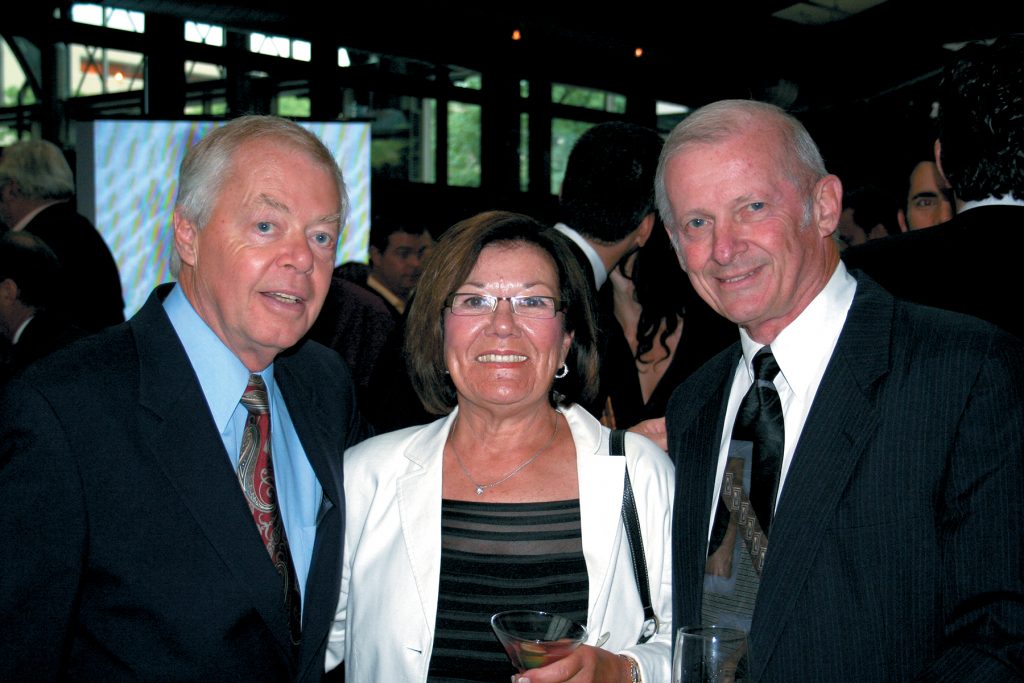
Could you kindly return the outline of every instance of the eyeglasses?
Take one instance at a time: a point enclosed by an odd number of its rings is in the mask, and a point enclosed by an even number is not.
[[[539,319],[550,319],[565,308],[564,303],[552,297],[528,295],[523,296],[501,297],[485,294],[455,293],[446,298],[445,307],[450,309],[453,315],[462,316],[475,316],[486,315],[494,312],[499,301],[510,301],[513,314],[521,317]]]

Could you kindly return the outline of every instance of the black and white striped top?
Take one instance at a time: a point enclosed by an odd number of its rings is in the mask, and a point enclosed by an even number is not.
[[[535,609],[562,614],[584,624],[587,620],[588,578],[582,548],[579,500],[532,503],[491,503],[442,500],[442,548],[439,595],[434,645],[428,676],[429,681],[506,681],[515,671],[489,625],[491,614],[512,609]]]

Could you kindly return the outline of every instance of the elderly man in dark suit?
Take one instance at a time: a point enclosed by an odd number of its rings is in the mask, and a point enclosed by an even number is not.
[[[83,340],[36,364],[10,384],[0,403],[0,515],[5,531],[0,599],[5,634],[0,640],[0,680],[319,681],[323,673],[326,638],[339,591],[343,527],[342,451],[362,436],[349,373],[338,355],[314,343],[296,345],[316,318],[327,291],[347,199],[339,169],[320,141],[296,124],[272,117],[242,117],[210,133],[183,160],[173,222],[177,283],[159,287],[132,320]]]
[[[750,101],[723,101],[706,106],[685,119],[668,138],[658,169],[659,205],[681,261],[701,297],[740,327],[740,342],[713,359],[676,390],[667,414],[669,447],[678,469],[674,531],[674,616],[679,625],[715,622],[749,628],[750,662],[754,681],[985,681],[1018,679],[1024,671],[1024,475],[1024,348],[1017,339],[980,320],[898,301],[867,277],[851,275],[840,262],[833,236],[842,204],[840,180],[826,172],[814,142],[797,121],[774,106]]]
[[[60,149],[52,143],[44,140],[29,140],[16,143],[5,149],[0,157],[0,220],[12,230],[29,232],[41,238],[56,254],[62,269],[55,306],[76,325],[87,332],[93,332],[124,321],[124,304],[117,265],[105,241],[89,220],[77,212],[73,206],[74,180],[71,169]]]

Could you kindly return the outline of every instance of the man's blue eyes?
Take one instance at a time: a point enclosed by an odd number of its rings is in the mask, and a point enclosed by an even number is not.
[[[761,211],[765,206],[765,202],[757,201],[759,202],[752,202],[749,206],[749,208],[755,211]]]
[[[334,239],[330,233],[320,232],[313,234],[313,239],[317,244],[325,246],[330,245]],[[266,234],[272,231],[274,227],[274,224],[266,221],[256,222],[256,228],[259,233]]]

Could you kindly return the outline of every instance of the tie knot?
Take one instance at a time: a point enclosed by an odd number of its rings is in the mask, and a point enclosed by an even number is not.
[[[773,382],[776,375],[780,372],[780,368],[773,355],[769,346],[765,346],[756,353],[752,361],[753,369],[756,380],[760,381]]]
[[[251,374],[245,391],[240,401],[250,414],[257,415],[267,414],[269,411],[269,402],[265,384],[261,376],[257,374]]]

